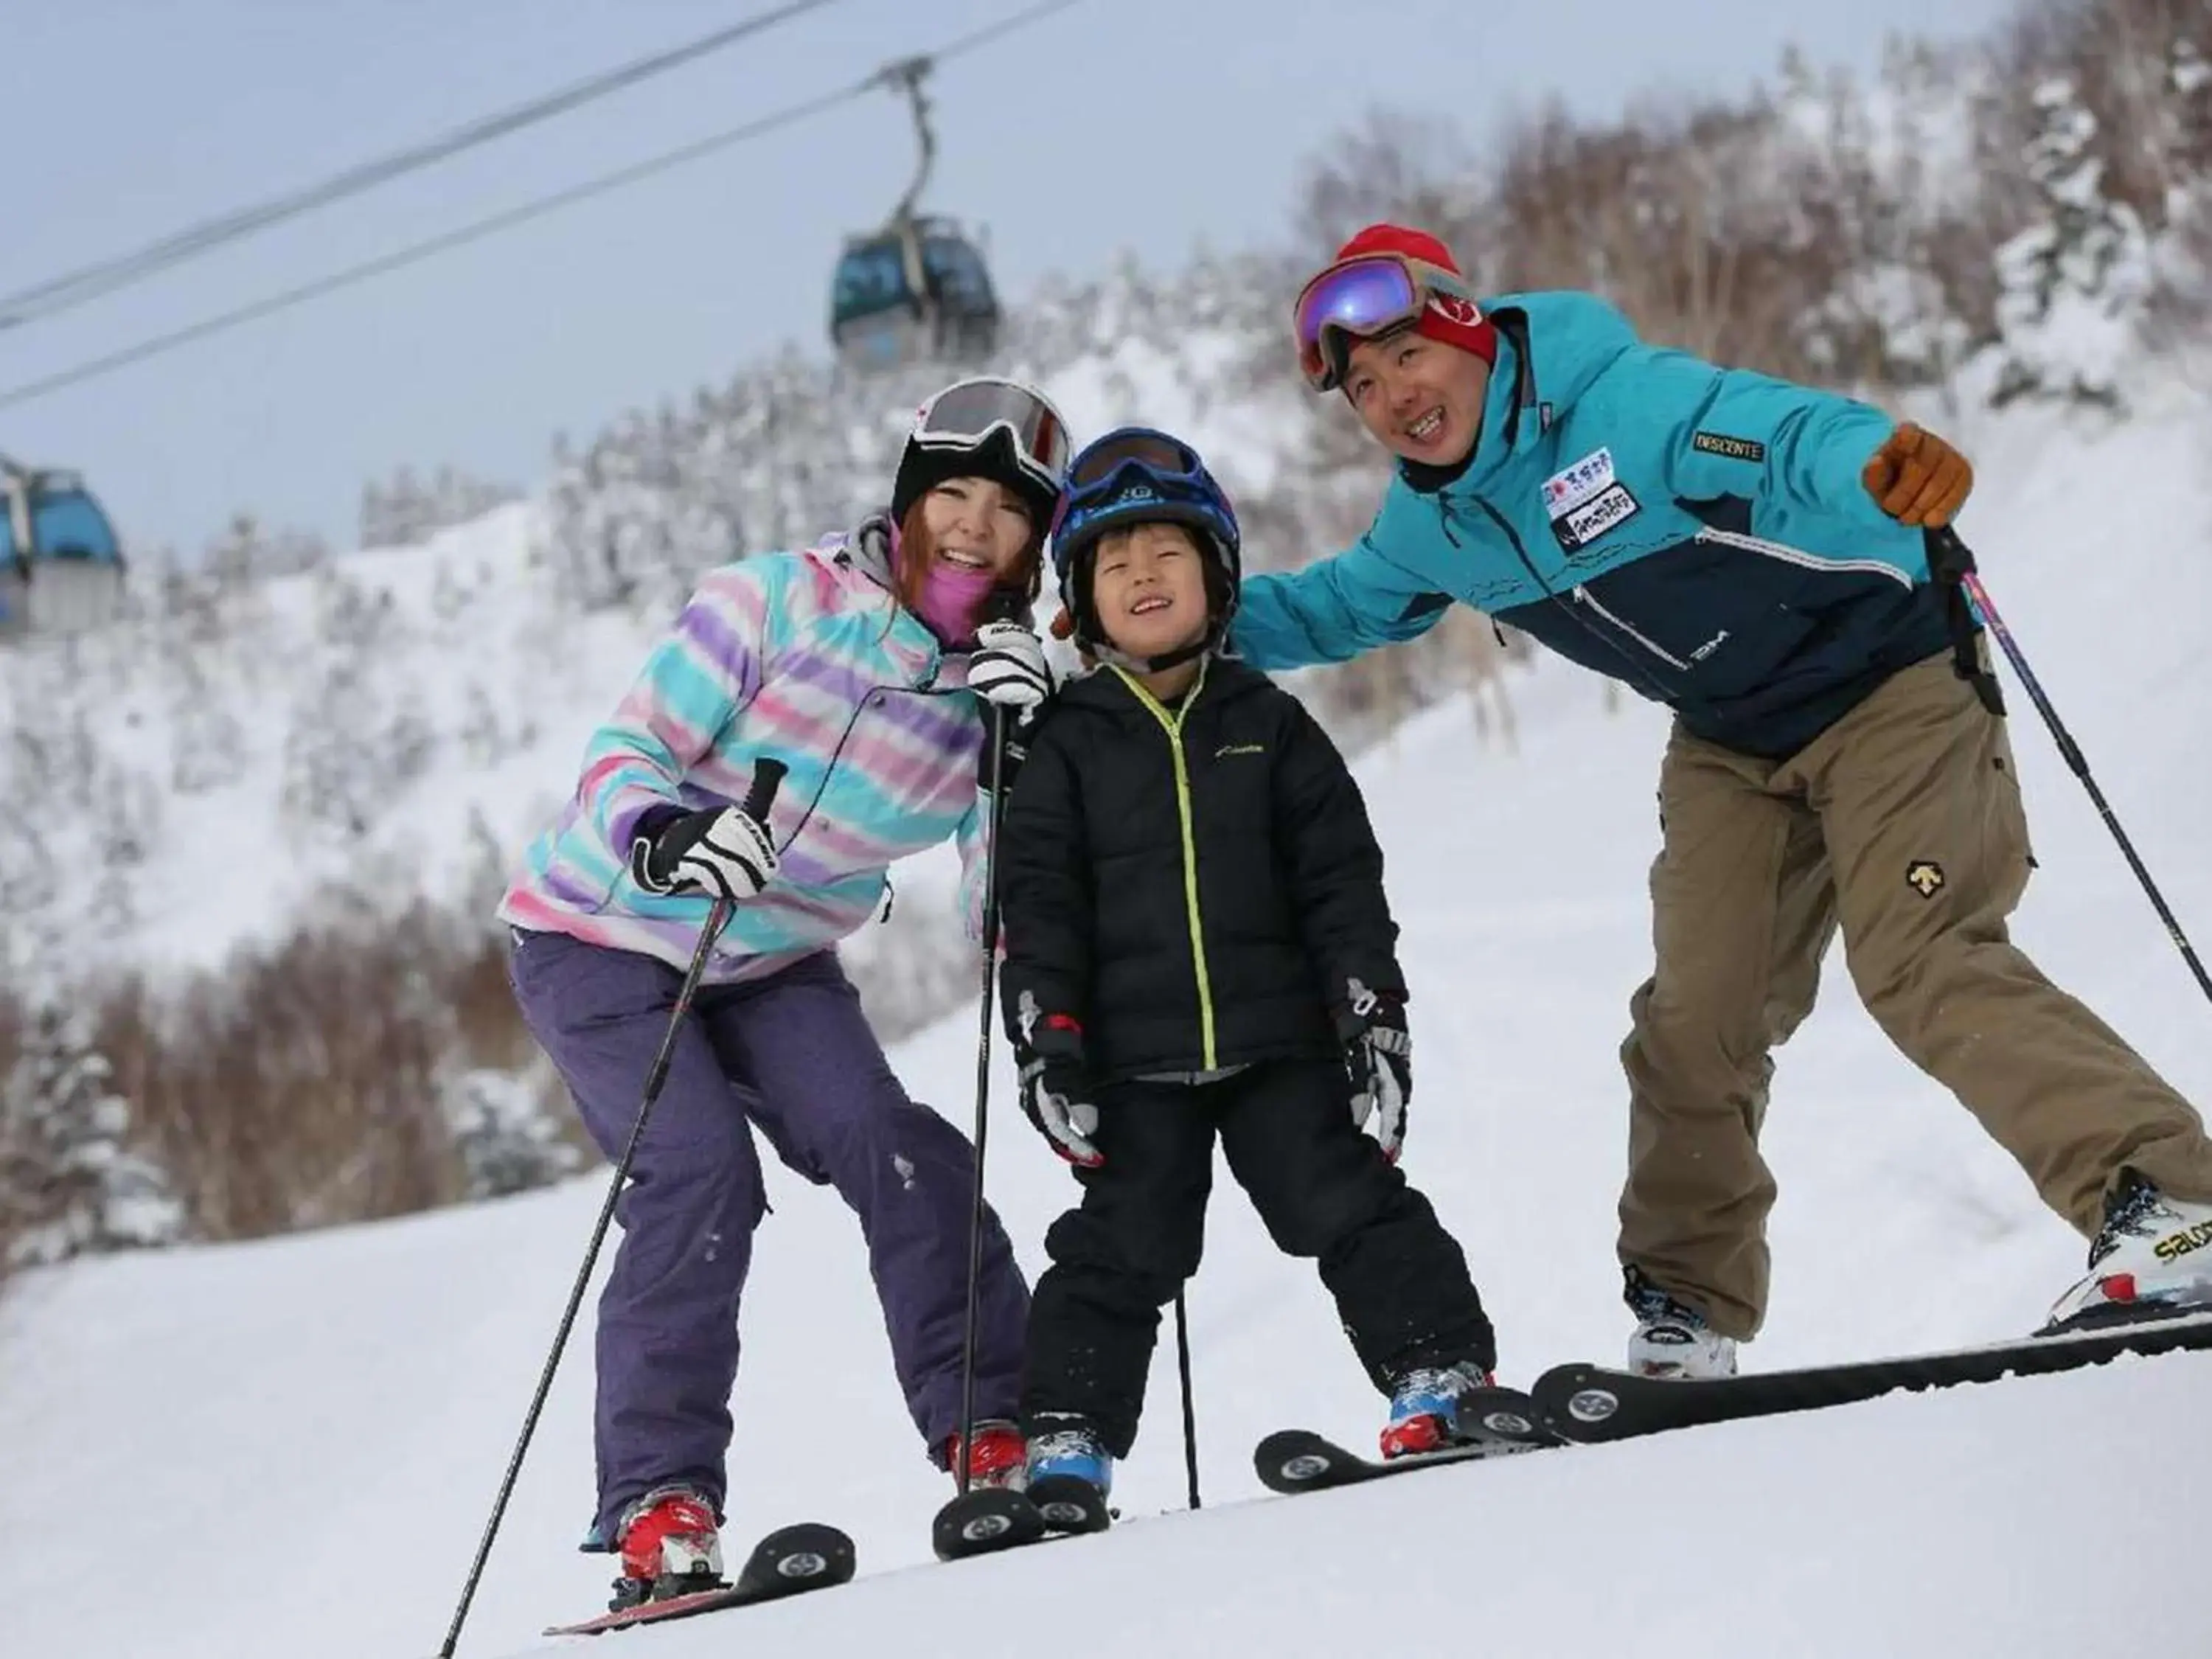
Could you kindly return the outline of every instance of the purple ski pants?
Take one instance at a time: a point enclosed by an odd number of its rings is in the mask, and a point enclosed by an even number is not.
[[[974,1159],[970,1142],[943,1118],[909,1098],[893,1073],[834,953],[824,951],[759,982],[702,988],[688,1013],[615,1218],[623,1233],[598,1310],[595,1433],[599,1504],[592,1545],[611,1548],[623,1509],[658,1486],[688,1484],[722,1510],[739,1343],[737,1318],[756,1228],[768,1208],[751,1127],[757,1127],[785,1164],[811,1182],[832,1185],[860,1219],[901,1389],[934,1462],[959,1426]],[[616,1160],[633,1132],[647,1075],[666,1029],[683,975],[656,959],[549,933],[520,932],[510,957],[510,981],[526,1023],[567,1082],[593,1141]],[[976,1366],[977,1417],[1015,1416],[1030,1295],[996,1214],[988,1214],[983,1239]]]

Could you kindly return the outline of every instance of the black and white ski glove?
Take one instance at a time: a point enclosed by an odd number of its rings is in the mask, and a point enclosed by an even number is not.
[[[1049,695],[1053,687],[1042,641],[1034,633],[1016,622],[995,621],[985,623],[977,631],[975,647],[969,659],[967,684],[982,698],[1024,719],[1034,712]]]
[[[736,903],[757,896],[776,875],[780,861],[767,829],[738,805],[686,811],[641,835],[631,845],[630,872],[636,884],[658,896],[693,890]]]
[[[1402,1147],[1412,1087],[1410,1039],[1401,1005],[1391,999],[1376,994],[1354,977],[1346,982],[1346,1000],[1336,1013],[1336,1031],[1345,1048],[1346,1066],[1355,1090],[1351,1103],[1354,1126],[1364,1131],[1374,1121],[1375,1137],[1389,1162],[1396,1163]]]
[[[1091,1139],[1098,1125],[1098,1111],[1092,1101],[1094,1086],[1085,1065],[1080,1026],[1068,1015],[1043,1015],[1031,994],[1024,991],[1020,1000],[1017,1057],[1020,1066],[1020,1092],[1025,1115],[1064,1160],[1087,1170],[1100,1167],[1105,1160]]]

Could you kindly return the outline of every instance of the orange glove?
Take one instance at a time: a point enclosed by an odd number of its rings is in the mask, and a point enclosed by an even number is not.
[[[1907,526],[1940,528],[1950,524],[1971,492],[1973,478],[1970,462],[1945,440],[1911,423],[1900,423],[1863,469],[1863,483],[1885,513]]]

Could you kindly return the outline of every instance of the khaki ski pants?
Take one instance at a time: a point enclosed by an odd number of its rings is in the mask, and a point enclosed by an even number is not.
[[[1656,968],[1632,999],[1632,1030],[1621,1051],[1631,1092],[1629,1174],[1620,1204],[1620,1258],[1741,1340],[1756,1334],[1765,1312],[1771,1267],[1764,1228],[1777,1188],[1757,1145],[1773,1069],[1771,1055],[1814,1007],[1821,957],[1840,926],[1850,975],[1868,1010],[1905,1057],[1949,1089],[2027,1172],[2046,1204],[2087,1236],[2101,1224],[2103,1195],[2126,1166],[2179,1199],[2212,1201],[2212,1145],[2196,1111],[2087,1007],[2051,984],[2008,939],[2007,927],[2033,866],[2005,723],[1985,709],[1945,654],[1905,670],[1795,757],[1778,763],[1747,757],[1674,731],[1661,768],[1662,850],[1650,873]]]

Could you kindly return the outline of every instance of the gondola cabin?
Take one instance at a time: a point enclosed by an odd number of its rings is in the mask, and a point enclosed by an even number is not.
[[[0,457],[0,640],[70,633],[100,625],[115,617],[121,601],[125,562],[112,523],[78,475],[66,471],[27,469]]]
[[[927,360],[954,363],[979,362],[995,349],[1001,312],[983,257],[975,244],[948,221],[926,218],[848,240],[835,271],[831,307],[831,338],[841,359],[852,368],[870,372]]]

